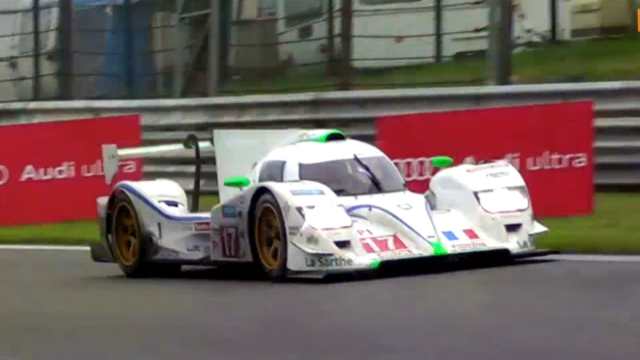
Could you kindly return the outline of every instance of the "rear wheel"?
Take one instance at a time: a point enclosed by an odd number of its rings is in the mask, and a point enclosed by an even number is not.
[[[145,261],[147,254],[149,250],[144,238],[141,225],[134,207],[130,200],[125,194],[121,193],[116,195],[112,215],[112,226],[111,230],[113,250],[116,260],[124,274],[128,277],[142,277],[154,275],[172,275],[180,271],[180,265],[168,264],[151,264]]]
[[[257,254],[257,258],[264,272],[273,280],[281,280],[286,277],[287,251],[287,246],[286,231],[283,218],[282,213],[276,200],[273,195],[269,193],[265,193],[259,199],[256,205],[254,229],[255,251]]]

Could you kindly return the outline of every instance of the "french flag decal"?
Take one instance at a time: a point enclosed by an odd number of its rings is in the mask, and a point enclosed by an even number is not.
[[[479,239],[479,237],[475,231],[471,229],[467,229],[463,230],[464,234],[471,240]]]
[[[479,239],[479,237],[477,233],[472,229],[464,229],[462,231],[468,240],[475,240]],[[442,233],[447,240],[449,241],[453,241],[460,240],[460,239],[456,234],[455,232],[451,231],[443,231]]]
[[[442,232],[445,237],[448,241],[454,241],[459,240],[457,236],[456,236],[454,232],[450,231],[444,231]]]

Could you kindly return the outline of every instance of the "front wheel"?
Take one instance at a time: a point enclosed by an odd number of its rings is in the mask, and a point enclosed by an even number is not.
[[[264,272],[273,280],[281,280],[285,278],[287,271],[286,267],[287,261],[287,246],[286,231],[282,213],[276,200],[271,193],[265,193],[259,199],[256,205],[254,228],[255,248],[255,252],[257,252],[257,258]]]

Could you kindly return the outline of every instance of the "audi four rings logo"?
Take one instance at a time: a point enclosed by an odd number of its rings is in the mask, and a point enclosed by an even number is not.
[[[9,179],[10,174],[8,169],[6,166],[2,165],[0,165],[0,186],[1,186],[7,183]]]
[[[397,159],[392,161],[396,166],[406,181],[422,181],[431,179],[433,175],[433,169],[431,161],[431,158],[423,157],[418,158]]]

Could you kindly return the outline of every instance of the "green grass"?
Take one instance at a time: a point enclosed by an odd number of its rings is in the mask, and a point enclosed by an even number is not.
[[[25,226],[0,228],[0,244],[19,244],[23,245],[40,244],[69,245],[84,245],[99,238],[98,224],[94,221],[88,221],[86,222],[71,222],[56,224],[33,225]]]
[[[85,245],[99,239],[99,229],[96,221],[79,221],[65,223],[36,225],[9,227],[0,228],[0,244],[42,244],[65,245]],[[218,196],[204,196],[201,198],[200,211],[209,211],[218,201]]]
[[[551,229],[550,233],[540,238],[538,242],[539,247],[559,250],[565,252],[600,253],[633,253],[640,254],[640,223],[635,215],[640,213],[640,193],[598,193],[596,197],[596,212],[592,216],[569,218],[556,218],[542,219],[543,223]],[[98,226],[92,221],[4,228],[0,228],[0,244],[41,244],[74,245],[84,244],[98,239]],[[201,210],[207,210],[217,203],[217,197],[207,196],[202,199]]]
[[[517,84],[534,83],[629,80],[640,80],[640,37],[630,35],[623,37],[576,41],[542,45],[515,53],[513,57],[513,82]],[[484,56],[476,56],[442,63],[382,70],[356,71],[354,78],[354,89],[370,89],[399,87],[448,86],[459,84],[483,84],[487,76],[487,68]],[[231,94],[313,91],[318,91],[335,89],[339,79],[335,77],[327,76],[325,66],[310,66],[312,67],[293,68],[288,71],[259,79],[235,79],[226,84],[224,91]]]
[[[640,254],[640,222],[637,215],[640,211],[640,193],[598,193],[596,197],[596,210],[593,216],[566,218],[542,219],[543,223],[550,228],[550,233],[540,238],[538,242],[539,247],[559,250],[565,252],[596,253],[633,253]]]

